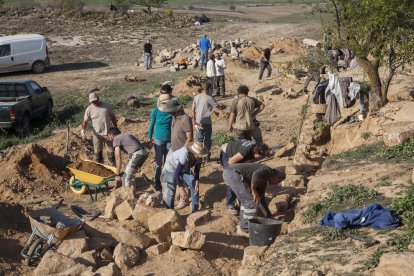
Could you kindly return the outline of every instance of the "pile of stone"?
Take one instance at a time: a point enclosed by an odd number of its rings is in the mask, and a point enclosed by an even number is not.
[[[182,49],[173,50],[169,50],[165,49],[159,52],[158,56],[154,58],[155,63],[161,64],[165,67],[170,66],[170,71],[174,72],[185,69],[190,68],[198,68],[201,56],[196,43],[194,43]],[[233,59],[239,60],[241,53],[246,49],[253,46],[254,42],[246,40],[237,39],[233,41],[232,40],[212,41],[212,51],[215,53],[219,53],[226,57],[230,57]],[[258,67],[257,62],[243,57],[242,62],[248,64],[249,66]],[[182,62],[185,61],[185,64]]]
[[[84,223],[81,230],[66,238],[58,247],[56,251],[50,250],[45,254],[35,271],[35,275],[57,274],[62,275],[123,275],[130,269],[137,266],[144,251],[149,258],[169,252],[174,253],[183,249],[190,250],[198,250],[202,248],[206,238],[204,234],[193,228],[208,222],[212,216],[209,210],[199,212],[189,215],[186,222],[175,210],[166,209],[160,191],[151,194],[147,193],[137,196],[133,189],[128,187],[122,187],[114,190],[107,199],[104,220],[100,219]]]

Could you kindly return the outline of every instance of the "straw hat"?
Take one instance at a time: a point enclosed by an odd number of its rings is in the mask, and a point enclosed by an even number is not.
[[[192,143],[187,147],[189,151],[193,153],[197,158],[202,158],[207,157],[208,153],[207,147],[206,149],[203,144],[204,143],[199,142],[196,142]]]
[[[176,97],[173,97],[168,100],[164,100],[164,101],[160,103],[159,110],[163,112],[169,113],[173,113],[178,111],[183,108],[183,107],[179,101]]]
[[[162,106],[164,106],[164,108],[168,100],[170,100],[172,96],[170,95],[172,94],[160,94],[160,96],[158,98],[157,102],[157,106],[161,111]]]

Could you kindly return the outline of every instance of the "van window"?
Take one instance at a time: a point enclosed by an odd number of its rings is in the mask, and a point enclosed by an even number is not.
[[[9,56],[11,55],[11,51],[10,44],[5,44],[7,45],[1,45],[0,48],[0,57]]]
[[[40,86],[33,82],[30,82],[30,84],[32,91],[35,91],[36,89],[40,90],[41,89]]]
[[[0,84],[0,97],[18,97],[27,96],[27,93],[25,88],[24,85],[18,84],[19,85],[11,84]]]
[[[42,45],[42,41],[40,40],[36,40],[38,41],[19,41],[12,44],[12,48],[13,54],[14,55],[32,52],[41,50]]]

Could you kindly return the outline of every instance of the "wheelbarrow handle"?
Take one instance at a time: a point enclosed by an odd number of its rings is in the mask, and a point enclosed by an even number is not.
[[[62,204],[64,200],[63,198],[59,200],[53,207],[54,209],[58,209]]]

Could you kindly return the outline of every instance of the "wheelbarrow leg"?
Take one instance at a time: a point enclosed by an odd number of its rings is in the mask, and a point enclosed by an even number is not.
[[[97,196],[98,190],[97,189],[99,188],[95,187],[94,186],[95,194],[94,193],[95,200],[93,201],[97,202]]]
[[[90,196],[92,201],[94,201],[94,199],[92,195],[91,191],[89,187],[89,185],[86,185],[88,192],[88,193]]]

